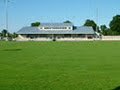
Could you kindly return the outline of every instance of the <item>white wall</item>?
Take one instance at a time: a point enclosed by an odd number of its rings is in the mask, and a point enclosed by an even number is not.
[[[102,40],[120,40],[120,36],[102,36]]]

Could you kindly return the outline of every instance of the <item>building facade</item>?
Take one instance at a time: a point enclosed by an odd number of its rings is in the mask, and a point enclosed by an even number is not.
[[[92,27],[82,26],[75,26],[71,23],[41,23],[39,27],[24,27],[17,32],[17,34],[20,36],[16,39],[19,41],[27,41],[31,40],[36,41],[71,41],[74,40],[72,41],[76,40],[74,41],[87,40],[94,40],[96,37],[96,35]]]

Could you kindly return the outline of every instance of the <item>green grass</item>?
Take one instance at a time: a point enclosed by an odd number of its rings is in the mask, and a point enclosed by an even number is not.
[[[114,42],[112,41],[110,42],[0,42],[0,90],[110,90],[118,86],[120,86],[120,42],[118,41]]]

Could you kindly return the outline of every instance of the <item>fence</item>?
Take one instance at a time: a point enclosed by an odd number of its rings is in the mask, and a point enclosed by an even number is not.
[[[120,36],[102,36],[102,40],[120,40]]]

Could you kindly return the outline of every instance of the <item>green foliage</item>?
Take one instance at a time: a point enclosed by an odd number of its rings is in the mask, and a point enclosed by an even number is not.
[[[6,39],[11,41],[13,38],[17,38],[18,36],[15,32],[13,33],[9,33],[8,31],[4,29],[3,31],[2,29],[2,34],[1,32],[0,36],[2,40],[6,40]]]
[[[67,20],[65,21],[63,22],[65,23],[73,23],[71,21]]]
[[[115,31],[113,31],[109,29],[109,30],[104,31],[103,34],[104,35],[111,35],[112,36],[119,35],[119,33]]]
[[[109,33],[107,33],[109,29],[108,29],[106,25],[101,25],[100,28],[102,36],[103,35],[107,35]]]
[[[12,35],[12,38],[17,38],[18,36],[19,35],[14,32]]]
[[[103,33],[105,31],[108,30],[107,26],[105,25],[101,25],[100,28]]]
[[[120,33],[120,15],[115,15],[117,16],[114,16],[112,21],[110,23],[110,29],[113,31],[118,32],[119,35]]]
[[[120,43],[119,41],[111,42],[104,42],[99,42],[48,42],[0,42],[0,90],[111,90],[116,87],[120,84],[120,57],[119,53]]]
[[[2,30],[1,36],[3,37],[7,37],[8,31],[4,29],[5,30]]]
[[[2,35],[2,33],[0,33],[0,38]]]
[[[120,35],[120,15],[115,15],[117,16],[114,16],[112,21],[111,21],[109,25],[110,27],[111,28],[107,28],[106,25],[101,25],[101,27],[100,27],[103,35],[114,35],[112,36],[116,35]]]
[[[30,26],[34,27],[38,27],[40,24],[40,22],[35,22],[30,24],[32,25]]]
[[[92,20],[88,20],[90,19],[86,20],[86,21],[84,25],[85,26],[92,26],[95,32],[96,30],[97,24]]]

